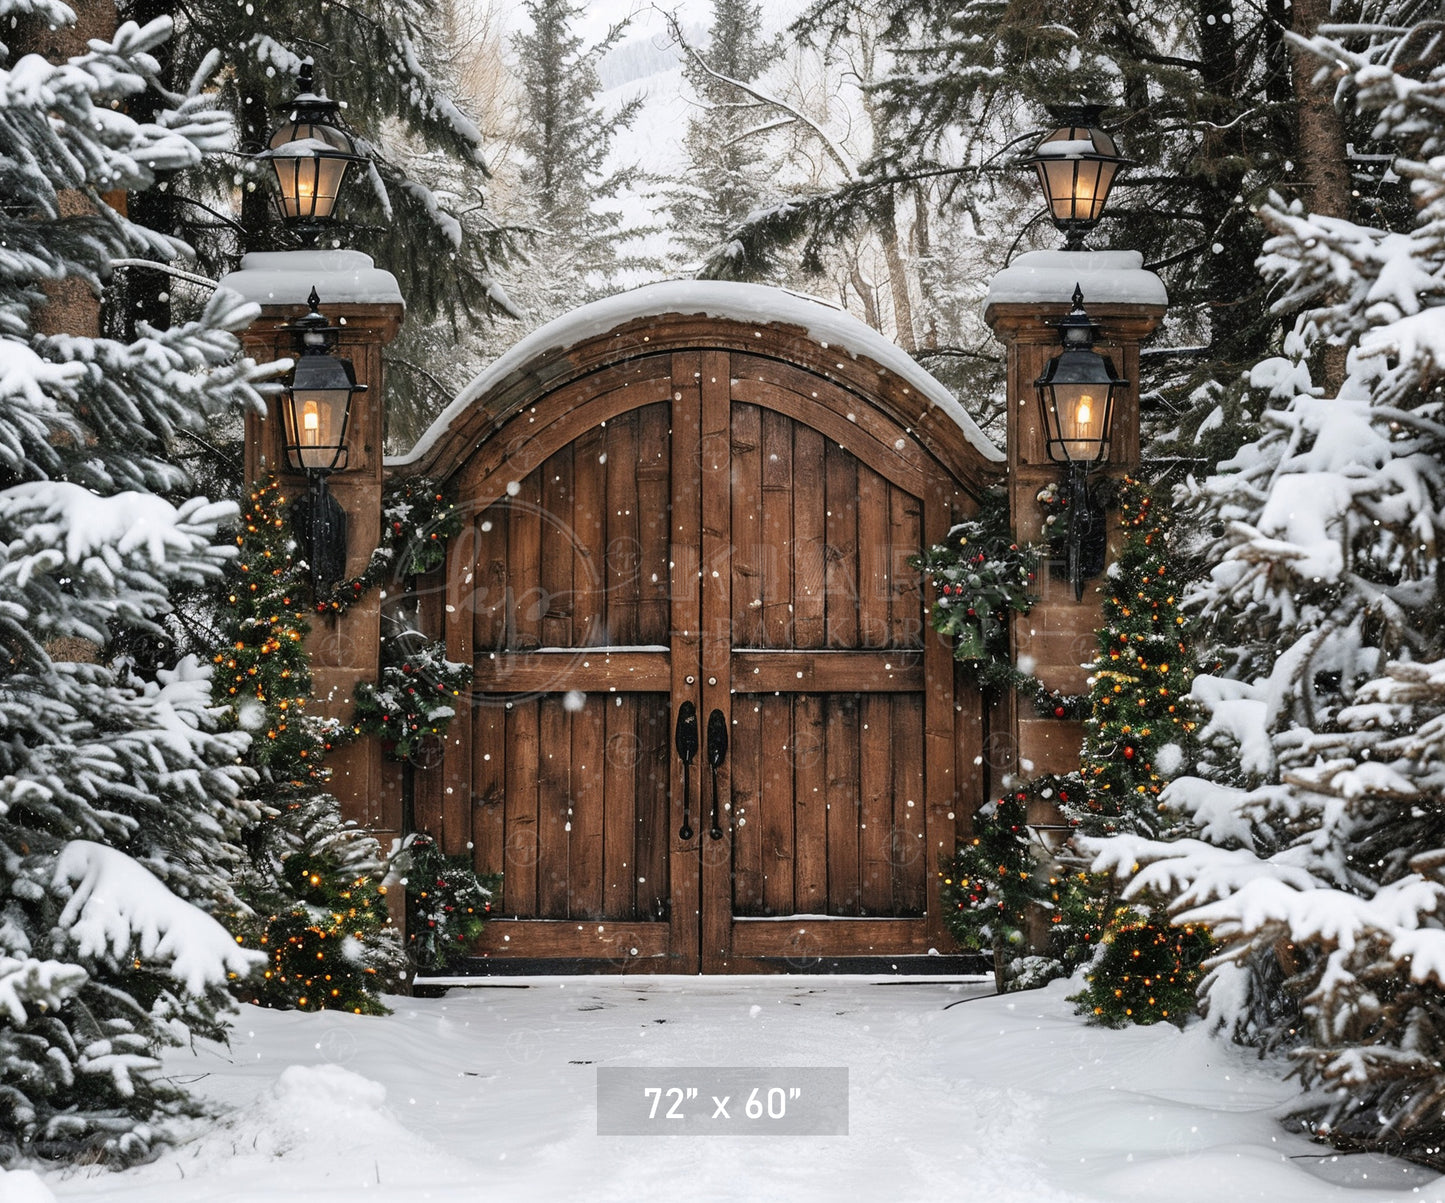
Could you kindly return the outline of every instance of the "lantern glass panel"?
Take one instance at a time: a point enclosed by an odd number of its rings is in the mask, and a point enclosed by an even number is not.
[[[285,396],[283,411],[287,426],[286,435],[288,457],[293,470],[328,472],[334,470],[345,451],[345,438],[352,387],[342,382],[339,387],[309,387],[299,382]]]
[[[347,135],[331,126],[319,123],[293,121],[282,125],[271,138],[271,160],[278,179],[279,203],[283,217],[288,220],[324,220],[331,217],[354,152],[354,145]]]
[[[1107,383],[1059,383],[1048,386],[1050,438],[1070,463],[1094,463],[1102,459],[1107,451],[1108,420],[1113,386]]]

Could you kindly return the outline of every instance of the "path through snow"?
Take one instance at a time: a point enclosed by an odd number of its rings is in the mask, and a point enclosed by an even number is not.
[[[394,999],[394,1018],[243,1010],[230,1048],[173,1056],[172,1068],[231,1112],[181,1149],[122,1175],[89,1170],[45,1176],[57,1199],[137,1203],[284,1203],[521,1200],[930,1200],[963,1197],[982,1203],[1157,1202],[1373,1203],[1445,1198],[1445,1179],[1382,1158],[1321,1156],[1320,1147],[1279,1130],[1270,1113],[1295,1090],[1245,1051],[1167,1027],[1112,1032],[1087,1027],[1073,1015],[1064,987],[994,999],[980,983],[879,983],[872,978],[540,978],[452,992],[441,1000]],[[847,1066],[850,1072],[851,1134],[839,1137],[597,1137],[595,1073],[599,1065]]]

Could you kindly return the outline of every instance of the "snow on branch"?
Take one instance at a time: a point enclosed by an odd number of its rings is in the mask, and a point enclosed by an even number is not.
[[[17,1027],[26,1024],[29,1017],[28,1006],[43,1010],[58,1010],[89,978],[81,967],[52,960],[41,961],[28,957],[17,957],[0,954],[0,1016],[7,1016]]]
[[[14,524],[21,536],[8,549],[11,559],[0,570],[0,580],[11,579],[22,589],[35,571],[48,571],[64,563],[85,568],[98,558],[107,570],[119,569],[123,557],[141,554],[157,568],[177,559],[191,559],[207,550],[221,523],[236,514],[235,504],[194,498],[177,507],[156,495],[127,491],[104,498],[68,481],[28,482],[0,491],[0,522]]]
[[[57,858],[51,887],[69,898],[57,925],[72,936],[81,957],[101,957],[120,963],[136,956],[163,964],[166,972],[192,995],[200,995],[207,987],[224,984],[231,975],[244,976],[266,961],[262,953],[242,948],[216,920],[170,892],[158,879],[121,850],[79,839],[66,844]]]

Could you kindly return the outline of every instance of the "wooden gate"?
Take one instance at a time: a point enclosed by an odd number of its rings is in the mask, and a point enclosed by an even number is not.
[[[418,788],[417,811],[454,851],[471,844],[479,868],[503,873],[503,896],[477,954],[525,968],[616,968],[657,972],[718,972],[878,964],[952,949],[940,918],[937,865],[983,796],[983,719],[976,690],[957,688],[949,646],[925,627],[925,592],[909,558],[947,533],[992,465],[926,409],[910,424],[878,397],[914,395],[898,378],[790,330],[694,319],[654,317],[551,362],[510,376],[459,443],[469,450],[455,470],[468,525],[450,547],[444,590],[448,655],[476,663],[476,681],[445,748],[444,766]],[[692,709],[697,750],[689,766],[680,752],[679,718]]]

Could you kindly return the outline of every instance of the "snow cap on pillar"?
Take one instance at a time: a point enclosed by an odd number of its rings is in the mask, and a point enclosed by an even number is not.
[[[224,276],[219,285],[239,294],[245,300],[265,305],[305,304],[312,287],[316,288],[323,304],[405,304],[396,280],[390,272],[376,268],[370,256],[353,249],[248,252],[242,259],[239,269]]]
[[[1085,251],[1045,250],[1022,253],[992,279],[984,304],[985,316],[994,305],[1011,304],[1068,303],[1077,285],[1082,289],[1085,305],[1131,304],[1167,307],[1168,297],[1163,282],[1153,272],[1143,269],[1143,256],[1137,251]]]

